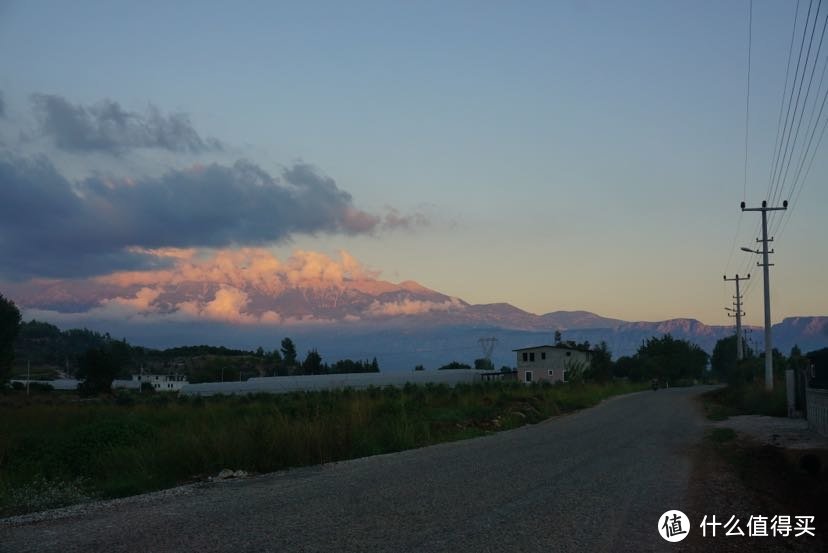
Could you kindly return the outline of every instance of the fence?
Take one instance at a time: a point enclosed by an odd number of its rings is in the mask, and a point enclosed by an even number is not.
[[[811,429],[824,436],[828,437],[828,389],[806,388],[806,400],[808,424]]]

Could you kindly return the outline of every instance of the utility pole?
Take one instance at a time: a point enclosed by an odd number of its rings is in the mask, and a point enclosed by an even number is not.
[[[496,337],[489,337],[487,338],[480,338],[478,341],[482,348],[485,359],[490,362],[494,347],[498,340]]]
[[[769,268],[772,264],[769,263],[768,256],[773,250],[768,251],[768,242],[772,242],[774,238],[768,238],[767,231],[767,212],[786,210],[788,202],[785,200],[782,207],[767,207],[767,201],[762,201],[761,207],[757,208],[746,208],[745,201],[741,202],[741,207],[742,211],[757,211],[761,212],[762,220],[762,238],[755,241],[762,243],[762,250],[758,251],[743,247],[741,250],[759,254],[760,252],[763,257],[762,263],[756,264],[763,267],[764,285],[764,327],[765,349],[765,386],[768,391],[773,390],[773,369],[772,348],[770,302],[769,279]]]
[[[741,302],[742,296],[740,293],[740,281],[750,279],[750,274],[745,277],[740,277],[737,273],[734,278],[727,278],[725,274],[723,277],[725,281],[735,281],[736,285],[735,306],[735,315],[728,313],[728,317],[736,317],[736,338],[737,342],[736,346],[737,354],[737,360],[741,361],[744,357],[741,318],[746,314],[742,311]],[[725,309],[732,312],[734,310],[726,307]]]

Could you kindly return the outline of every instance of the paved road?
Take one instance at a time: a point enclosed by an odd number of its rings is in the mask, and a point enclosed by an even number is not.
[[[63,518],[13,526],[0,523],[0,552],[260,552],[265,551],[342,552],[535,551],[663,551],[675,546],[662,540],[655,529],[661,512],[686,507],[691,462],[689,449],[702,438],[704,423],[691,398],[704,388],[650,391],[615,398],[591,409],[531,426],[476,439],[323,466],[282,472],[249,479],[196,486],[182,494],[100,506]]]

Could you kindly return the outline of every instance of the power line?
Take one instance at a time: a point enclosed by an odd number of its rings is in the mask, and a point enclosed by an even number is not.
[[[753,0],[750,0],[749,5],[748,32],[748,45],[747,68],[746,90],[745,131],[745,154],[744,169],[743,192],[743,201],[746,200],[746,190],[748,178],[748,156],[749,134],[750,95],[751,58],[752,42],[752,22]]]
[[[790,207],[791,211],[795,208],[802,190],[811,170],[815,158],[826,132],[826,128],[828,128],[828,119],[826,119],[824,123],[816,146],[813,151],[802,183],[796,191],[796,194]],[[780,236],[782,235],[790,218],[790,215],[784,218],[778,234]],[[825,94],[828,95],[828,90]]]
[[[781,136],[778,145],[778,151],[773,166],[771,180],[768,191],[767,198],[772,198],[775,194],[776,186],[778,182],[777,178],[780,158],[787,149],[790,137],[790,132],[788,129],[788,123],[790,120],[790,113],[793,102],[795,84],[799,76],[799,72],[802,60],[802,54],[804,50],[805,37],[807,33],[813,1],[811,0],[809,6],[802,35],[798,57],[792,85],[790,91],[790,95],[788,100],[786,114]],[[801,83],[797,95],[797,104],[801,91]],[[803,77],[800,82],[804,80],[804,70]],[[783,149],[782,145],[783,141],[785,145]]]
[[[816,153],[819,149],[825,132],[825,124],[814,148],[812,150],[813,141],[820,124],[828,96],[828,89],[826,89],[818,112],[815,117],[817,101],[815,101],[806,129],[807,142],[800,158],[787,200],[794,200],[788,212],[784,213],[777,226],[778,233],[777,237],[781,235],[791,217],[791,213],[810,172]],[[819,84],[817,90],[817,98],[819,97],[828,68],[828,56],[826,56]],[[804,174],[802,172],[807,162],[807,168]],[[828,15],[825,22],[828,23]]]
[[[828,16],[824,21],[818,46],[813,62],[804,101],[799,116],[793,142],[788,153],[788,157],[783,177],[779,184],[777,194],[771,199],[772,203],[776,203],[781,196],[784,189],[787,183],[787,178],[791,162],[793,158],[802,123],[807,106],[813,79],[822,47],[828,23]],[[811,43],[813,42],[813,37],[821,6],[822,1],[820,0],[811,33]],[[811,45],[810,43],[806,59],[806,64],[803,73],[803,81],[810,57]]]
[[[778,154],[777,150],[780,142],[780,134],[782,126],[782,115],[785,105],[785,96],[787,91],[790,73],[793,46],[795,37],[799,10],[800,0],[797,0],[795,10],[787,61],[785,77],[785,83],[783,89],[778,118],[776,138],[774,142],[774,155],[771,164],[771,172],[769,176],[768,196],[770,195],[771,187],[773,180],[774,167],[776,163]]]

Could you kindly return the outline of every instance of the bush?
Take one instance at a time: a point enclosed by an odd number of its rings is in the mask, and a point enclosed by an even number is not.
[[[133,396],[129,392],[123,391],[119,391],[115,397],[115,401],[116,405],[123,406],[132,406],[135,404],[135,400]]]

